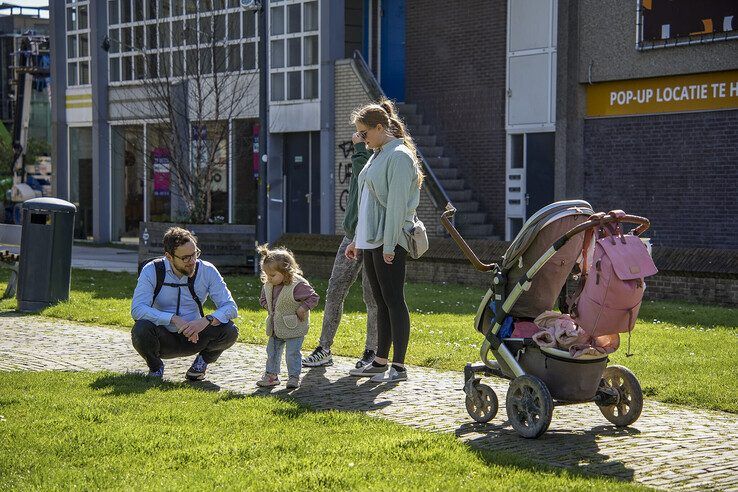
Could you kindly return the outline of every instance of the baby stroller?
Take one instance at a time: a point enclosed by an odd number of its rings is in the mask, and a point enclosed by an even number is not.
[[[537,438],[549,428],[554,406],[594,402],[608,420],[617,426],[627,426],[636,421],[641,414],[643,399],[640,385],[634,374],[624,366],[608,366],[608,354],[585,355],[575,358],[567,351],[539,346],[530,338],[501,338],[501,328],[515,319],[531,320],[554,307],[564,286],[581,258],[586,232],[625,223],[638,224],[631,234],[639,237],[651,224],[645,218],[613,212],[595,215],[590,204],[581,199],[554,203],[540,210],[527,221],[504,255],[501,264],[483,264],[449,221],[456,211],[449,203],[440,221],[476,270],[490,272],[492,286],[483,298],[475,320],[476,329],[486,336],[480,350],[482,364],[467,364],[464,371],[467,411],[474,420],[485,423],[494,418],[498,409],[498,399],[492,387],[481,383],[481,376],[497,376],[511,381],[506,398],[507,416],[515,431],[525,438]],[[489,360],[490,351],[496,360]]]

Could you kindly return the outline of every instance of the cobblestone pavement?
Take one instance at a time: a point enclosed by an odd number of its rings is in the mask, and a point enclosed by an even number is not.
[[[461,373],[409,366],[409,380],[395,385],[378,384],[347,376],[356,359],[334,356],[334,366],[303,371],[303,385],[290,395],[314,408],[358,411],[421,429],[452,433],[471,445],[483,449],[510,451],[550,465],[583,470],[589,473],[609,475],[659,488],[687,490],[738,490],[738,415],[669,405],[646,400],[641,418],[629,429],[617,429],[604,418],[594,404],[556,407],[550,430],[536,441],[520,438],[505,421],[504,397],[507,385],[504,380],[492,379],[485,381],[497,391],[501,406],[498,416],[488,425],[472,424],[465,410]],[[143,361],[133,350],[128,332],[114,329],[79,325],[64,321],[6,315],[0,317],[0,371],[27,370],[104,370],[120,372],[145,370]],[[209,385],[248,394],[261,394],[254,385],[265,365],[265,348],[257,345],[237,344],[208,369]],[[167,361],[165,377],[180,381],[192,360],[187,358]],[[274,394],[286,394],[278,387]]]

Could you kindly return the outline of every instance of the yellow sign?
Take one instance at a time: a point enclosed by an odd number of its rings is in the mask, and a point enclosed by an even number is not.
[[[599,83],[587,86],[587,116],[594,117],[681,112],[729,109],[738,109],[738,70],[731,71],[618,81]]]
[[[92,107],[92,98],[91,94],[67,94],[66,97],[66,109],[79,108],[83,108]]]

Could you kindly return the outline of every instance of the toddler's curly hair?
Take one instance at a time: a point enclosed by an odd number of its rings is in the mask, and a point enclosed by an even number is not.
[[[261,274],[260,276],[262,283],[267,283],[267,277],[264,271],[264,267],[266,266],[279,272],[283,275],[285,284],[292,283],[294,275],[302,275],[302,271],[299,266],[292,252],[286,248],[278,247],[270,250],[268,243],[257,247],[257,253],[261,256],[260,265]]]

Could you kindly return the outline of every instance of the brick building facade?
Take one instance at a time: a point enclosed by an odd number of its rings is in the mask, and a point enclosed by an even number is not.
[[[738,249],[738,228],[734,218],[738,216],[738,199],[735,195],[738,186],[738,110],[586,120],[584,126],[584,195],[597,210],[610,210],[614,208],[626,208],[629,212],[647,217],[652,221],[652,228],[648,233],[656,246]]]
[[[446,155],[453,161],[480,204],[480,210],[487,213],[496,235],[505,235],[505,162],[506,156],[505,129],[506,47],[505,49],[507,1],[497,0],[490,1],[476,0],[453,5],[437,0],[429,0],[422,2],[408,2],[406,14],[406,102],[416,104],[426,123],[432,125]]]

